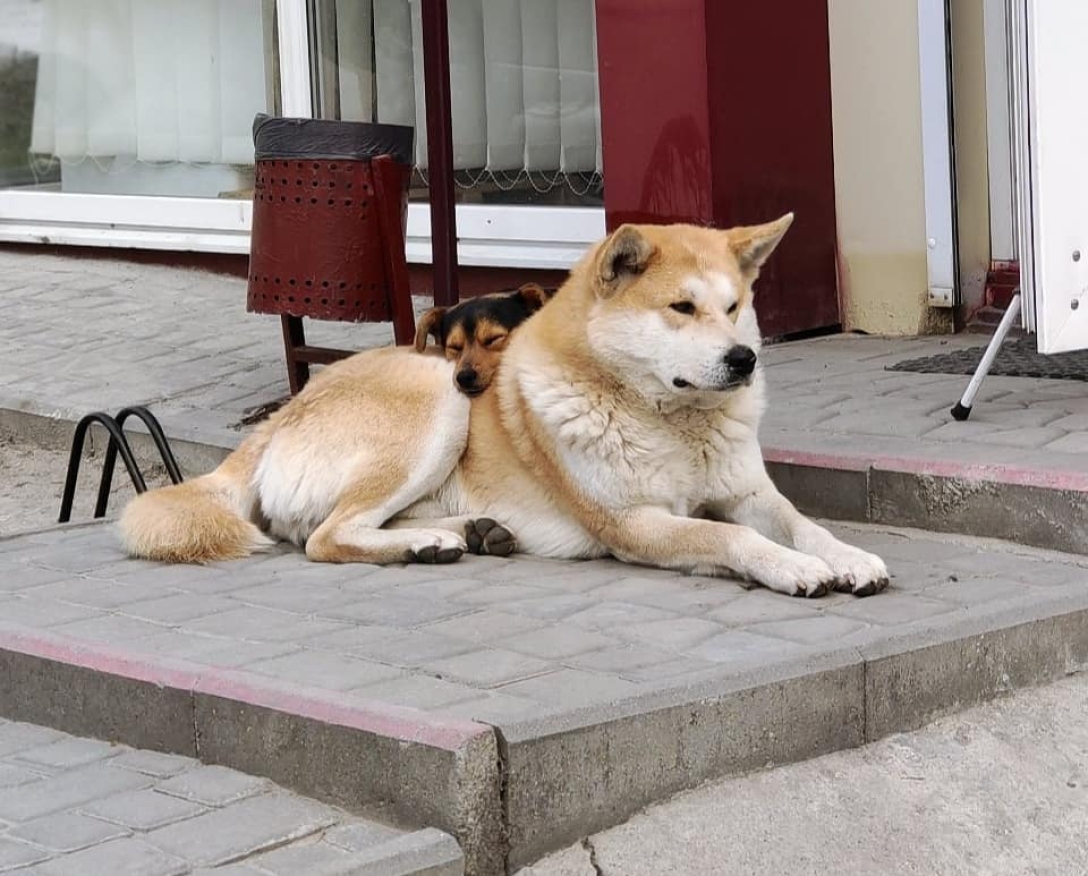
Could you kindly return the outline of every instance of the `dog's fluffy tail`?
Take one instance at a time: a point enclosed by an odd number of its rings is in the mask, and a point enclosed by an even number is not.
[[[251,439],[234,452],[213,472],[186,482],[149,491],[135,497],[126,505],[119,522],[122,543],[132,557],[175,563],[202,563],[241,558],[274,544],[250,519],[252,474],[264,442]]]

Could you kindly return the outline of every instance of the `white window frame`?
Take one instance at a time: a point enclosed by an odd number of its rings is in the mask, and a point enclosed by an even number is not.
[[[115,195],[95,195],[14,189],[0,191],[0,242],[80,245],[107,247],[248,254],[253,205],[248,201],[225,199]],[[587,247],[605,234],[605,214],[602,208],[465,205],[456,206],[459,264],[471,266],[568,269]],[[279,43],[281,100],[285,116],[308,116],[312,115],[309,48],[305,0],[276,0]],[[409,263],[431,263],[429,205],[412,203],[408,209],[407,255]]]

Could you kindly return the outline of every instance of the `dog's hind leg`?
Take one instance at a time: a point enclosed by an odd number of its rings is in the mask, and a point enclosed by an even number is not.
[[[419,528],[444,530],[463,533],[468,551],[473,554],[505,557],[515,552],[517,548],[516,538],[508,529],[490,518],[454,517],[433,519],[400,518],[386,524],[387,529]]]
[[[306,542],[306,554],[312,560],[322,562],[358,562],[380,564],[403,562],[447,563],[458,560],[467,549],[465,539],[454,531],[419,527],[384,529],[374,523],[379,521],[373,510],[349,504],[340,506],[313,534]]]
[[[419,520],[404,519],[394,527],[388,526],[391,519],[438,489],[451,474],[462,448],[459,442],[438,441],[430,452],[389,462],[383,467],[364,470],[356,475],[349,490],[342,494],[332,511],[306,540],[305,549],[310,560],[329,562],[360,562],[380,564],[402,562],[446,563],[457,560],[467,549],[464,527],[455,521],[434,521],[434,526]]]

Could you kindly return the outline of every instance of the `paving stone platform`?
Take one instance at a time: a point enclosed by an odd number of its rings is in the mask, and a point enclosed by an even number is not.
[[[840,749],[918,725],[940,711],[1082,668],[1088,655],[1088,558],[910,530],[842,525],[841,535],[885,556],[895,577],[888,592],[865,600],[838,593],[816,600],[793,599],[728,581],[685,576],[608,561],[570,562],[469,557],[448,566],[313,565],[292,550],[210,567],[173,567],[124,559],[109,524],[57,528],[0,540],[0,711],[4,716],[201,759],[268,777],[304,794],[353,808],[377,807],[400,823],[446,829],[462,842],[470,872],[498,873],[623,819],[641,806],[709,777]]]
[[[406,831],[297,796],[261,778],[219,766],[204,765],[194,759],[69,735],[46,727],[0,720],[0,872],[20,876],[189,876],[363,876],[369,874],[388,876],[460,876],[464,873],[461,851],[452,837],[433,829]]]

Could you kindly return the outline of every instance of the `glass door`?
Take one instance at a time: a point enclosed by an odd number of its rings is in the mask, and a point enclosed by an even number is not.
[[[1021,218],[1021,276],[1026,326],[1037,331],[1039,352],[1052,353],[1088,348],[1088,176],[1088,116],[1083,109],[1084,88],[1088,78],[1088,56],[1083,49],[1088,36],[1088,4],[1082,0],[1012,0],[1014,101],[1018,190]]]

